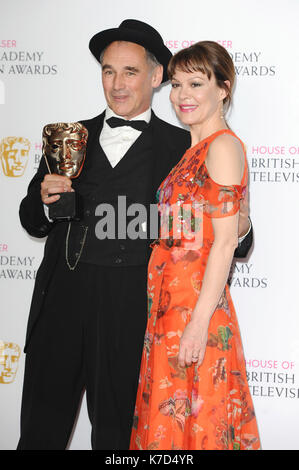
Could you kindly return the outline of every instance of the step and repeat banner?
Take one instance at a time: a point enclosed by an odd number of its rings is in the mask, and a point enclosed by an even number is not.
[[[250,210],[255,236],[253,249],[246,260],[234,262],[231,277],[231,291],[238,315],[245,352],[248,379],[255,406],[263,449],[299,449],[298,425],[299,407],[299,344],[298,271],[299,261],[297,235],[299,228],[298,202],[299,198],[299,93],[298,80],[299,72],[298,33],[299,0],[232,0],[207,2],[171,0],[116,0],[109,2],[98,0],[9,0],[0,0],[0,300],[0,449],[15,449],[19,438],[19,421],[25,356],[23,352],[27,320],[36,273],[42,258],[45,240],[32,239],[21,227],[18,216],[19,205],[38,166],[42,155],[41,133],[44,125],[51,122],[83,120],[95,116],[106,106],[101,86],[100,68],[88,49],[89,40],[97,31],[118,26],[125,18],[135,18],[149,23],[159,30],[165,42],[173,53],[200,40],[215,40],[227,49],[234,61],[237,77],[233,105],[228,117],[229,125],[246,144],[250,176]],[[68,449],[90,449],[90,428],[84,395]],[[180,126],[169,102],[170,85],[166,84],[154,94],[153,109],[163,119]]]

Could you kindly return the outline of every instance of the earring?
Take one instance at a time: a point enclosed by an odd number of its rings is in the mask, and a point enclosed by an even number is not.
[[[224,114],[223,103],[221,104],[220,113],[220,119],[224,119]]]

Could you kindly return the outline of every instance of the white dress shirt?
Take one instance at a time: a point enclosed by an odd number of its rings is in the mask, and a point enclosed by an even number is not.
[[[107,124],[106,120],[112,117],[117,117],[123,119],[123,117],[117,115],[108,107],[105,113],[103,128],[100,135],[99,141],[113,169],[116,166],[139,136],[140,136],[141,132],[129,126],[125,126],[112,128]],[[149,123],[151,116],[151,109],[149,108],[148,110],[132,119],[133,120],[143,120]]]

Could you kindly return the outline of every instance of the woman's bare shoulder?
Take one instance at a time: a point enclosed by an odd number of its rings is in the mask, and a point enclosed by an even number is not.
[[[243,147],[239,139],[233,135],[229,134],[222,134],[218,136],[211,142],[206,159],[206,165],[212,179],[217,183],[227,185],[240,184],[244,169],[244,152]]]

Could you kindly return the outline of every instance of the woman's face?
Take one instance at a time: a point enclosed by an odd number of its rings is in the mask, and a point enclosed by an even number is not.
[[[224,89],[218,87],[213,73],[210,79],[206,75],[199,72],[186,72],[176,69],[175,73],[171,81],[172,89],[170,95],[170,99],[173,106],[178,117],[183,124],[190,126],[199,125],[216,120],[220,120],[223,99],[225,98],[227,93]]]

